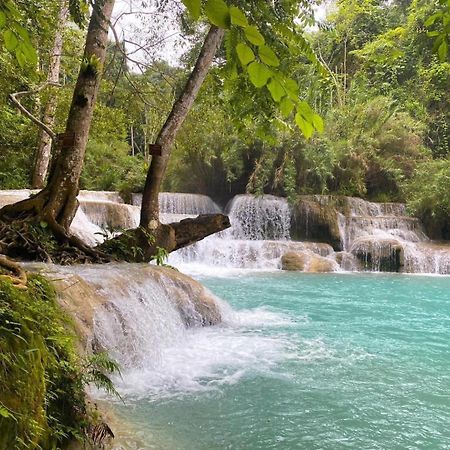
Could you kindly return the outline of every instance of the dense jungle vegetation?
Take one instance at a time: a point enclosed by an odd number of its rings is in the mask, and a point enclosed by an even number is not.
[[[223,203],[234,194],[243,192],[270,193],[291,197],[303,193],[336,193],[383,201],[407,201],[417,214],[447,217],[450,211],[449,191],[450,161],[449,133],[450,103],[450,66],[447,47],[436,46],[433,38],[439,22],[428,19],[447,4],[424,0],[342,0],[327,6],[327,18],[307,31],[307,38],[328,75],[318,72],[299,48],[295,58],[282,59],[282,69],[298,82],[302,97],[324,118],[325,130],[308,139],[291,123],[275,112],[272,104],[252,88],[247,78],[229,68],[226,56],[233,44],[231,34],[227,36],[196,102],[177,139],[164,183],[165,190],[204,193]],[[142,189],[149,160],[147,144],[153,142],[198,53],[204,30],[179,15],[177,20],[186,44],[184,52],[177,48],[169,49],[182,57],[165,59],[156,51],[145,56],[145,66],[133,64],[111,43],[89,140],[81,187],[87,189],[137,191]],[[39,130],[6,99],[9,93],[29,89],[45,79],[58,11],[55,3],[42,1],[42,5],[21,4],[30,19],[30,31],[39,53],[39,68],[24,66],[3,46],[0,55],[2,69],[0,115],[0,189],[29,188]],[[69,23],[64,29],[60,86],[23,98],[22,102],[37,116],[42,114],[50,92],[57,95],[56,130],[63,130],[78,69],[85,31]],[[154,50],[161,46],[161,35],[154,28],[148,38]],[[144,32],[137,25],[133,32],[135,38]]]

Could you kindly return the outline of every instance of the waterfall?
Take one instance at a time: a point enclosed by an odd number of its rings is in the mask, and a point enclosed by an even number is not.
[[[234,239],[255,240],[288,240],[290,236],[289,234],[290,224],[290,212],[286,199],[268,195],[257,197],[250,195],[238,195],[232,199],[226,208],[232,225],[232,235]]]
[[[225,209],[230,218],[231,228],[171,254],[168,262],[185,270],[216,271],[220,268],[255,269],[272,270],[281,268],[281,257],[288,252],[306,253],[327,258],[339,264],[342,270],[391,271],[413,273],[450,273],[450,246],[444,243],[431,242],[425,233],[419,219],[409,216],[403,203],[374,203],[357,198],[322,195],[312,195],[300,196],[296,204],[289,206],[286,199],[269,195],[258,197],[247,195],[238,195],[229,202]],[[141,194],[133,194],[134,205],[125,204],[117,192],[80,191],[79,197],[80,205],[70,230],[90,245],[95,245],[100,242],[113,230],[133,228],[139,225]],[[194,194],[174,193],[160,193],[160,222],[169,223],[203,214],[221,212],[220,208],[207,196]],[[37,191],[24,190],[0,191],[0,206],[27,198]]]
[[[167,346],[178,340],[182,339],[187,329],[218,324],[222,319],[221,309],[215,297],[198,282],[172,269],[157,267],[145,264],[110,263],[102,265],[48,266],[44,269],[50,278],[54,279],[62,300],[69,304],[69,309],[75,307],[81,310],[71,310],[75,318],[85,325],[91,323],[91,335],[87,340],[95,350],[107,350],[120,364],[123,369],[149,367],[160,362],[162,353]]]
[[[344,251],[339,257],[342,267],[361,270],[418,273],[450,273],[450,247],[443,244],[431,243],[425,232],[419,219],[409,216],[403,203],[375,203],[356,198],[313,195],[315,196],[302,196],[294,207],[293,220],[296,238],[313,239],[328,242]],[[349,266],[352,256],[357,258]]]
[[[217,298],[198,282],[175,270],[143,264],[114,263],[102,265],[58,266],[47,265],[40,269],[55,282],[59,300],[71,314],[79,336],[86,345],[97,351],[105,351],[120,364],[122,376],[114,377],[114,383],[122,395],[144,395],[148,398],[158,398],[214,389],[225,384],[232,383],[249,372],[262,371],[267,374],[279,359],[285,358],[289,350],[285,341],[248,332],[263,327],[285,327],[293,324],[287,315],[262,307],[250,310],[235,311],[225,302]]]
[[[221,212],[220,208],[215,204],[211,198],[205,195],[197,194],[160,192],[159,197],[159,202],[160,212],[164,214],[178,214],[193,215],[195,216],[203,214],[212,214]],[[132,204],[140,207],[142,200],[142,194],[132,194]]]
[[[170,255],[169,263],[189,271],[211,272],[217,273],[218,269],[242,269],[275,270],[281,268],[281,257],[288,252],[309,252],[335,260],[332,247],[328,244],[307,242],[295,242],[290,240],[290,228],[291,216],[289,206],[285,198],[268,195],[257,197],[250,195],[238,195],[231,200],[225,209],[230,218],[231,228],[201,241],[196,244],[180,250]]]

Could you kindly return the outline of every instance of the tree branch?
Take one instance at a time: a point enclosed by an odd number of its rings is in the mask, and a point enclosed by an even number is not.
[[[37,93],[41,91],[49,85],[54,86],[62,86],[58,83],[52,82],[45,82],[37,88],[33,90],[26,91],[22,91],[14,93],[9,94],[9,98],[20,111],[34,123],[40,128],[44,130],[50,137],[54,142],[56,139],[56,134],[50,128],[37,118],[22,105],[18,99],[20,97],[26,95],[31,95]]]

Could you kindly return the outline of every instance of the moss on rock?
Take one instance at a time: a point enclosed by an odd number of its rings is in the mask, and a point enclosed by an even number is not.
[[[33,275],[29,277],[26,290],[17,289],[10,281],[0,281],[0,449],[48,449],[61,448],[71,439],[81,436],[86,423],[85,395],[82,368],[74,346],[74,337],[69,331],[69,321],[57,304],[55,291],[43,276]]]

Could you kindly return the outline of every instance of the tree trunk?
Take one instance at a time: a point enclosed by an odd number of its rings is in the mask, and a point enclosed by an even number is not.
[[[93,5],[93,9],[88,29],[83,59],[74,92],[65,131],[65,139],[57,144],[60,148],[47,185],[43,190],[31,198],[15,204],[6,206],[0,210],[0,217],[13,218],[27,213],[47,222],[56,234],[67,235],[78,205],[76,198],[79,190],[79,182],[95,103],[100,84],[101,74],[106,54],[109,23],[115,0],[97,0]]]
[[[142,227],[126,231],[122,234],[99,245],[96,249],[117,259],[130,262],[147,262],[155,259],[155,255],[162,249],[169,253],[197,242],[212,234],[222,231],[230,227],[230,222],[228,217],[222,214],[210,214],[182,220],[180,222],[168,224],[159,224],[158,228],[150,232]]]
[[[39,136],[38,146],[35,157],[35,162],[32,180],[32,188],[41,189],[44,187],[50,159],[51,153],[52,140],[50,135],[41,129]],[[47,79],[49,83],[59,83],[60,66],[63,44],[63,32],[68,13],[68,9],[66,0],[62,0],[59,14],[52,52],[50,57],[50,61]],[[54,120],[57,104],[57,97],[54,92],[51,92],[43,114],[42,122],[49,128],[53,129]]]
[[[174,229],[175,235],[175,247],[170,251],[174,251],[192,244],[201,240],[210,235],[226,229],[230,227],[229,217],[221,214],[209,214],[207,215],[201,215],[195,218],[188,218],[176,223],[171,223],[170,226]]]
[[[146,229],[155,230],[159,227],[159,211],[158,196],[167,165],[171,150],[178,131],[190,110],[195,100],[199,90],[207,74],[216,53],[224,37],[224,30],[212,25],[203,44],[203,46],[193,69],[182,93],[174,105],[156,140],[156,144],[161,146],[161,156],[154,155],[148,171],[143,193],[141,213],[140,226]]]

